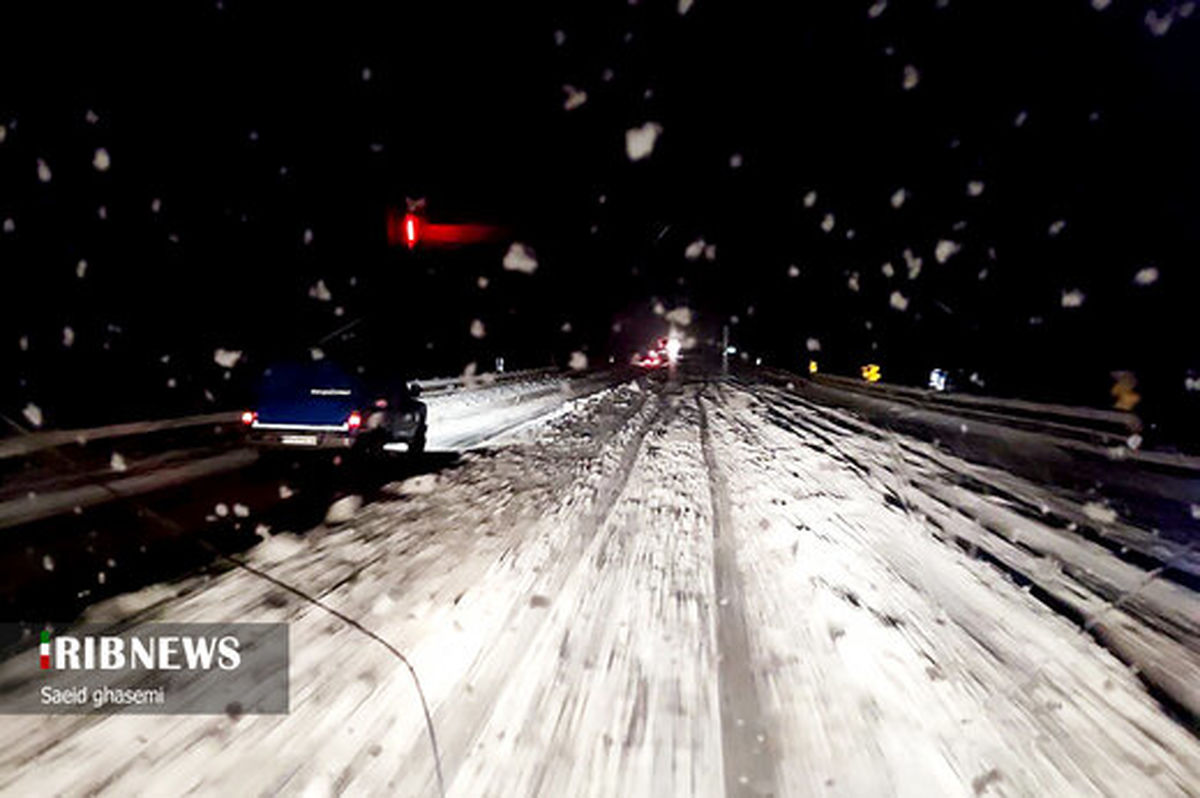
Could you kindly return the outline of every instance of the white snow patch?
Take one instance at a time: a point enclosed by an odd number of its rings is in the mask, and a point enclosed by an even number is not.
[[[362,506],[363,501],[360,495],[348,495],[333,502],[327,510],[325,517],[325,524],[341,524],[350,521]]]
[[[108,171],[111,165],[111,159],[108,152],[105,148],[101,147],[95,149],[92,164],[97,171],[104,172]]]
[[[662,133],[663,129],[661,125],[655,122],[646,122],[643,126],[627,129],[626,134],[626,150],[628,158],[632,161],[642,160],[651,155],[655,146],[658,136]]]
[[[938,240],[935,250],[935,258],[939,264],[943,264],[947,262],[949,258],[958,253],[961,249],[961,245],[951,240],[946,239]]]
[[[22,411],[24,416],[33,427],[41,427],[44,420],[42,410],[36,405],[32,403],[28,403]]]
[[[1084,291],[1077,289],[1063,290],[1061,297],[1061,305],[1065,308],[1077,308],[1083,306],[1085,299]]]
[[[437,478],[435,474],[422,474],[407,479],[399,485],[396,492],[402,495],[425,495],[433,493],[437,487]]]
[[[527,274],[532,274],[538,269],[538,263],[534,250],[526,244],[519,242],[513,242],[505,254],[503,261],[503,268],[509,271],[515,271]]]
[[[238,362],[242,355],[242,351],[238,350],[228,350],[221,348],[214,350],[214,361],[219,365],[225,368],[233,368]]]
[[[1110,506],[1096,502],[1089,502],[1084,504],[1082,509],[1087,517],[1093,520],[1104,523],[1114,523],[1117,519],[1117,513]]]

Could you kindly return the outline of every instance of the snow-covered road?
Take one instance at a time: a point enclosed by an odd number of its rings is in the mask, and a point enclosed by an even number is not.
[[[347,524],[273,536],[246,554],[248,563],[316,596],[394,644],[412,661],[431,711],[447,796],[750,796],[1195,795],[1200,781],[1200,740],[1150,693],[1148,683],[1185,708],[1195,688],[1198,609],[1194,593],[1051,521],[1070,511],[1070,499],[994,467],[969,464],[927,443],[873,428],[847,412],[814,404],[778,386],[729,380],[641,380],[572,399],[558,411],[520,419],[451,468],[394,483]],[[243,569],[125,595],[91,608],[86,620],[287,621],[291,629],[291,713],[285,716],[112,716],[8,717],[0,728],[0,794],[438,796],[437,771],[419,699],[404,664],[361,632]],[[1045,520],[1022,510],[1040,501]],[[1139,662],[1145,681],[1121,659]]]

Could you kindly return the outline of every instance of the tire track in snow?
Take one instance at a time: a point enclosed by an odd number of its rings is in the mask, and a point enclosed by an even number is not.
[[[699,393],[696,400],[700,421],[700,434],[712,502],[715,590],[718,601],[716,616],[717,637],[720,654],[718,675],[722,731],[722,749],[727,796],[772,796],[778,794],[776,786],[776,765],[772,749],[775,736],[769,719],[760,705],[752,666],[749,660],[749,637],[746,626],[743,592],[733,538],[728,483],[715,457],[706,410]]]

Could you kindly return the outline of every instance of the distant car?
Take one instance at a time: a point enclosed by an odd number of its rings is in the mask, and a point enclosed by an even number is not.
[[[418,454],[424,450],[427,430],[427,407],[416,399],[421,387],[396,378],[365,378],[348,372],[328,361],[274,365],[264,373],[257,395],[256,406],[242,415],[249,442],[262,448],[281,449],[351,450],[366,454],[400,451]]]

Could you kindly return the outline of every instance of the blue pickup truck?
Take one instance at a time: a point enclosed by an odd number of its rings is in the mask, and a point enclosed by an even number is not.
[[[375,455],[396,451],[419,455],[424,450],[427,430],[427,410],[425,404],[417,400],[420,387],[395,377],[363,376],[350,372],[327,360],[302,363],[279,363],[265,370],[257,390],[255,407],[242,413],[249,443],[267,449],[353,450],[357,453]]]

